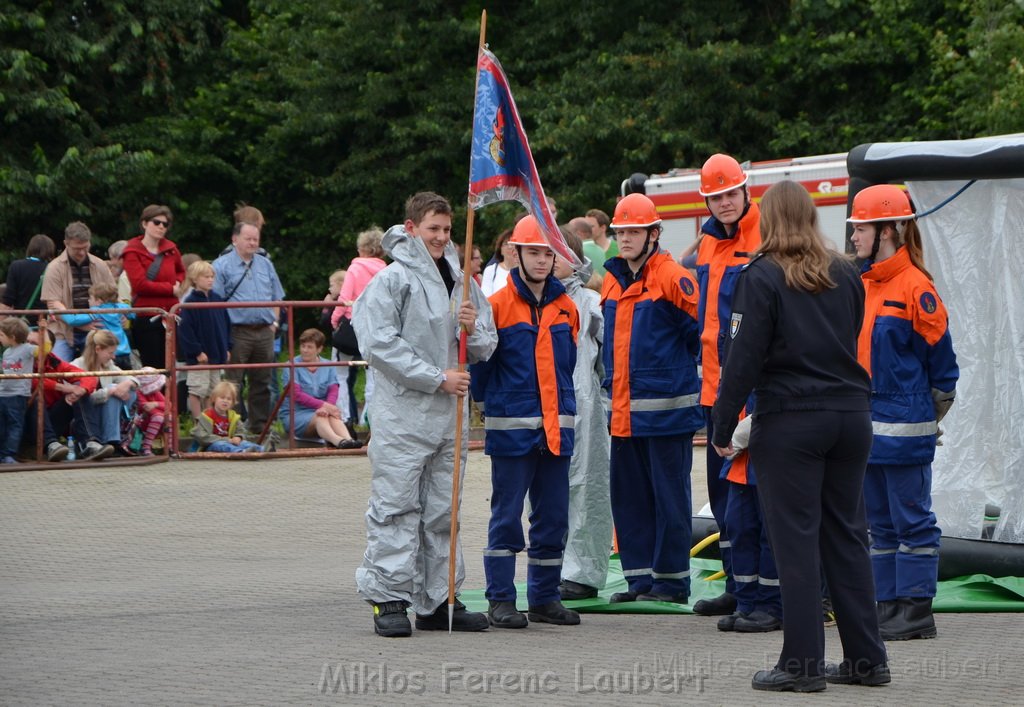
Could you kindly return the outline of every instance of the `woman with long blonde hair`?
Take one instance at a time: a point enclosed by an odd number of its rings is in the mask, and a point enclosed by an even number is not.
[[[101,459],[116,453],[123,455],[128,454],[122,446],[120,421],[123,407],[132,403],[138,383],[134,377],[124,375],[114,362],[119,341],[115,334],[107,330],[93,330],[88,334],[82,355],[71,361],[71,365],[86,371],[117,371],[118,375],[100,376],[96,391],[82,398],[81,413],[75,421],[75,434],[78,444],[82,445],[82,458]]]
[[[863,316],[863,289],[854,263],[825,246],[811,197],[798,183],[786,181],[769,188],[761,203],[761,248],[739,278],[733,303],[728,356],[722,373],[720,395],[712,410],[714,446],[723,457],[734,453],[731,438],[740,412],[752,391],[757,397],[748,448],[756,461],[761,504],[781,584],[784,642],[776,667],[755,673],[751,686],[757,690],[811,692],[825,689],[827,681],[879,685],[890,681],[886,652],[878,631],[864,511],[863,480],[872,438],[869,377],[857,359],[857,338]],[[822,568],[831,591],[845,661],[825,666],[820,590]]]

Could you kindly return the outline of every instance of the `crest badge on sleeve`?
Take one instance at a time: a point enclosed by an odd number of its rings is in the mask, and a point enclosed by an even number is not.
[[[925,312],[930,314],[935,312],[937,308],[937,302],[935,296],[930,292],[926,292],[921,295],[920,300],[921,307]]]
[[[734,339],[737,335],[743,318],[743,314],[735,312],[733,312],[731,317],[730,326],[730,337]]]

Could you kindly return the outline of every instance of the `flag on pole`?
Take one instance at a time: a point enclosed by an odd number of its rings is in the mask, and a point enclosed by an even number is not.
[[[554,252],[576,266],[580,265],[580,261],[566,243],[550,210],[518,111],[510,90],[507,79],[497,58],[486,49],[480,49],[478,60],[476,101],[474,115],[469,184],[469,204],[475,210],[499,201],[514,200],[520,202],[537,220],[543,234]]]

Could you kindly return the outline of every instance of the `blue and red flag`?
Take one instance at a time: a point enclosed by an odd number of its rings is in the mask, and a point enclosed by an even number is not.
[[[469,185],[469,204],[475,210],[496,202],[510,200],[518,201],[536,218],[547,241],[556,253],[574,265],[579,265],[580,261],[566,243],[550,210],[518,111],[510,90],[507,79],[497,58],[486,49],[481,49],[478,60],[476,100],[474,114]]]

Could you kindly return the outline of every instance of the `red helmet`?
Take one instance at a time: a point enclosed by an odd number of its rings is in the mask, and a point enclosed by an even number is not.
[[[724,192],[743,186],[747,181],[747,175],[736,160],[730,156],[718,153],[713,155],[706,161],[701,169],[699,194],[705,197]]]
[[[659,225],[661,221],[653,201],[644,194],[634,193],[622,198],[616,206],[611,224],[614,229],[635,228],[644,228]]]
[[[542,233],[537,220],[534,216],[528,215],[519,221],[514,228],[513,233],[508,242],[513,245],[518,246],[533,246],[549,248],[550,250],[550,245]]]
[[[908,197],[904,191],[895,185],[883,184],[868,187],[858,192],[854,198],[850,217],[846,220],[850,223],[864,223],[886,221],[902,221],[914,219],[914,214]]]

